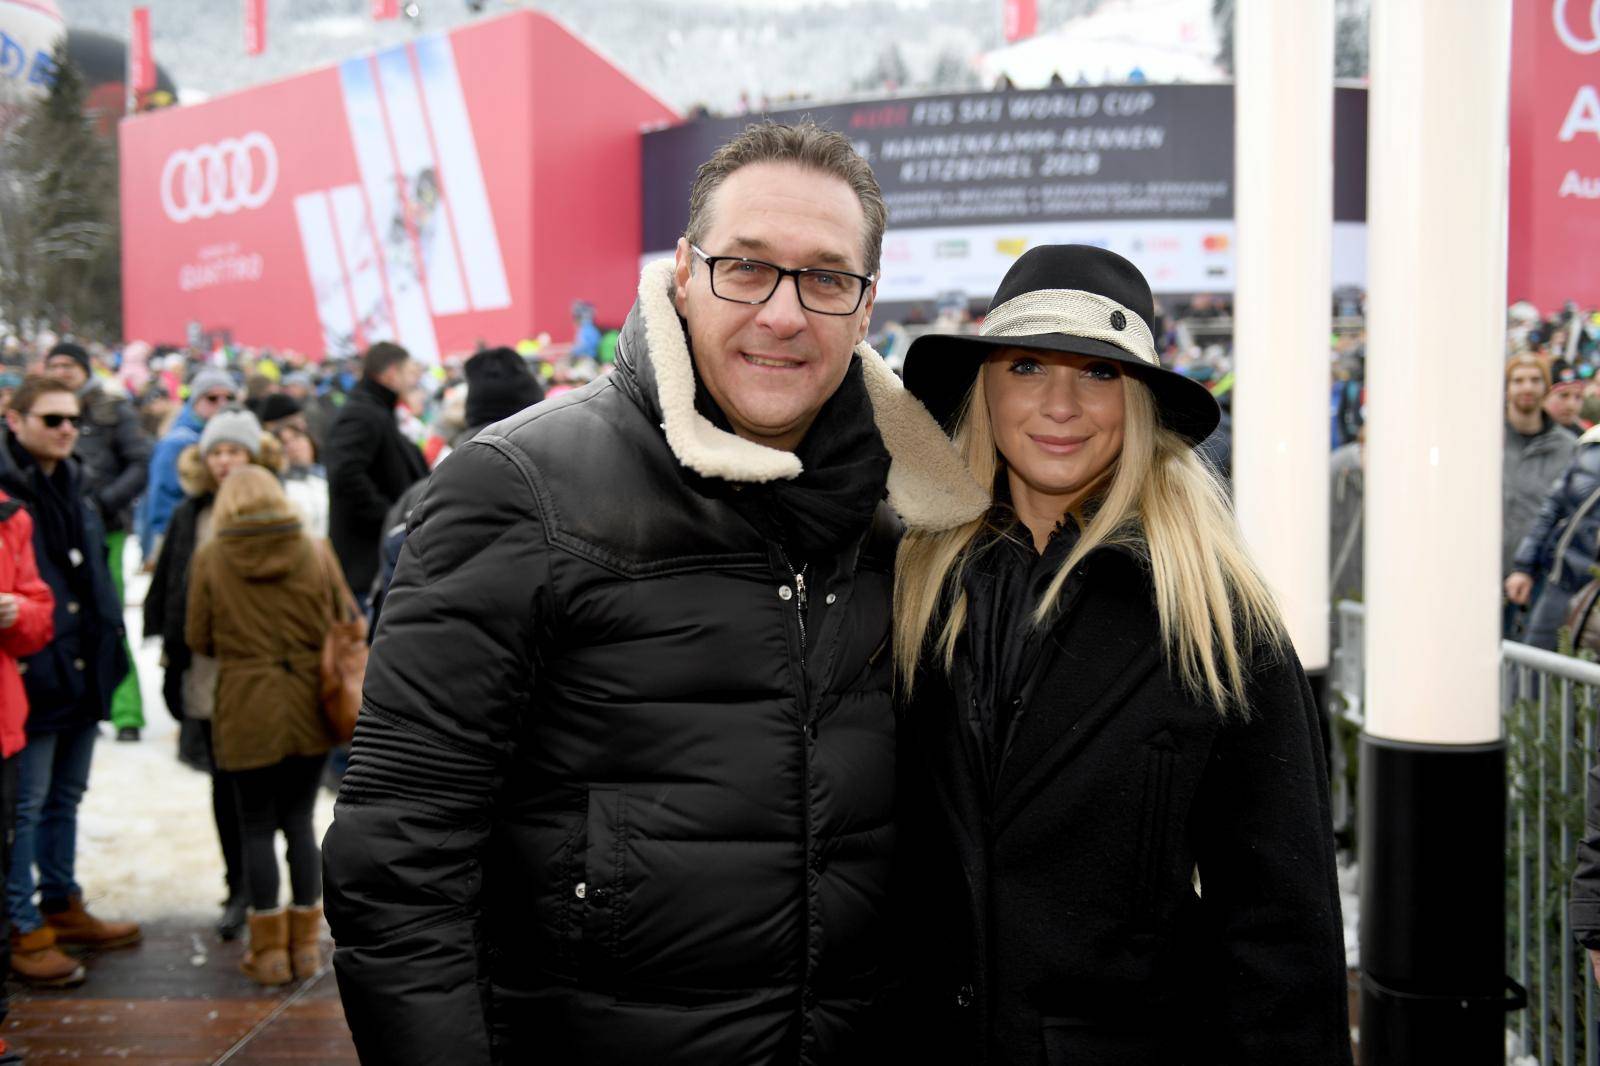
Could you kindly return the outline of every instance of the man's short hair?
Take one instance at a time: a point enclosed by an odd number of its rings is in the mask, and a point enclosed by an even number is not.
[[[411,357],[408,351],[400,345],[386,341],[381,341],[371,345],[362,358],[362,375],[368,379],[375,379],[393,367],[407,362]]]
[[[1505,381],[1508,386],[1512,376],[1516,370],[1525,367],[1529,367],[1538,371],[1542,377],[1545,388],[1549,390],[1552,384],[1550,367],[1547,361],[1534,353],[1525,351],[1514,355],[1505,363]]]
[[[866,219],[863,249],[866,273],[876,276],[879,271],[883,236],[887,221],[887,208],[873,171],[844,135],[806,120],[793,125],[768,122],[752,125],[721,147],[698,169],[690,195],[690,212],[685,235],[690,242],[700,244],[711,225],[711,201],[715,192],[730,175],[745,166],[762,163],[789,163],[843,180],[857,196]]]
[[[33,374],[27,376],[20,387],[13,393],[9,405],[9,409],[21,415],[30,413],[34,404],[42,395],[59,392],[76,396],[75,390],[56,379],[42,375]]]

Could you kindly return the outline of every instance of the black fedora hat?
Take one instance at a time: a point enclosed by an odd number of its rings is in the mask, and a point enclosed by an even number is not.
[[[1220,409],[1203,384],[1159,365],[1153,334],[1153,300],[1147,280],[1130,261],[1105,249],[1084,245],[1045,245],[1027,250],[1005,275],[993,299],[981,331],[978,335],[926,334],[914,340],[904,362],[904,384],[949,432],[985,358],[999,349],[1015,347],[1100,357],[1119,363],[1151,389],[1163,424],[1196,444],[1207,438],[1220,422]]]

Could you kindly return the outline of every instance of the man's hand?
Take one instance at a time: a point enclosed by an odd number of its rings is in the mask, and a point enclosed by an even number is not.
[[[1600,950],[1594,949],[1588,949],[1588,954],[1591,961],[1591,965],[1596,977],[1597,983],[1600,983]]]
[[[18,620],[20,612],[17,597],[10,593],[0,593],[0,629],[8,629],[15,625]]]
[[[1521,606],[1526,606],[1530,598],[1534,583],[1534,579],[1528,574],[1518,571],[1507,577],[1504,588],[1507,599],[1512,603]]]

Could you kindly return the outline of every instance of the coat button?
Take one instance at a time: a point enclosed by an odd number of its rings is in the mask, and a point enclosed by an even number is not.
[[[791,599],[793,595],[793,591],[789,586],[785,585],[779,587],[778,594],[781,599],[787,601]]]
[[[73,664],[76,670],[83,671],[86,669],[86,662],[81,658],[79,658],[74,660]]]
[[[968,1008],[972,1005],[974,994],[972,985],[968,984],[964,984],[957,990],[956,997],[957,1006],[964,1009]]]
[[[28,664],[25,662],[19,662],[17,665],[17,670],[19,675],[26,675],[28,672]]]
[[[587,896],[587,887],[585,882],[579,882],[574,889],[575,895],[578,899],[585,899]]]
[[[834,605],[838,597],[833,593],[828,593],[825,599],[825,603],[828,605]]]
[[[80,607],[79,603],[75,601],[71,601],[65,606],[69,614],[76,614],[80,612]]]

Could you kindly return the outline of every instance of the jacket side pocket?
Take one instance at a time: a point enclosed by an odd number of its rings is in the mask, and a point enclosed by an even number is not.
[[[623,901],[621,890],[623,885],[626,838],[624,792],[617,788],[594,788],[589,791],[586,821],[586,840],[584,854],[584,878],[573,890],[581,909],[584,939],[594,952],[607,957],[615,956],[620,940]]]

